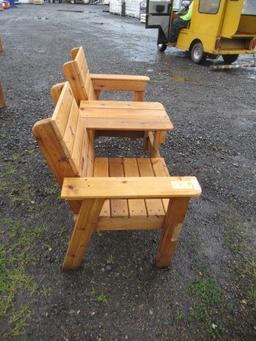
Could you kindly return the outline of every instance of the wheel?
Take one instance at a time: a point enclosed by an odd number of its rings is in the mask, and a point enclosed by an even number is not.
[[[166,44],[162,43],[160,44],[158,44],[158,49],[160,52],[164,52],[166,50],[167,46]]]
[[[199,64],[203,63],[206,59],[206,54],[204,53],[203,46],[201,42],[198,42],[193,45],[190,53],[191,59],[194,63]]]
[[[222,55],[223,61],[224,59],[225,64],[231,64],[237,60],[239,55],[237,54],[233,54],[235,55],[229,54],[231,55]]]

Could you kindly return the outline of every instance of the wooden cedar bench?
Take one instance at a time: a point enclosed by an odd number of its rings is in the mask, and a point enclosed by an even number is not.
[[[69,202],[74,215],[75,224],[63,264],[63,270],[69,270],[79,268],[86,248],[94,231],[110,230],[161,229],[162,235],[157,254],[156,263],[159,267],[168,266],[174,253],[190,198],[200,195],[201,191],[199,183],[195,177],[170,177],[165,162],[163,158],[99,158],[95,157],[94,140],[94,134],[79,122],[79,110],[75,98],[69,104],[66,99],[70,97],[71,90],[67,82],[62,90],[52,117],[37,122],[32,129],[37,142],[58,182],[62,188],[61,197]]]
[[[84,51],[82,47],[71,49],[70,58],[71,56],[71,61],[64,63],[63,67],[66,80],[70,83],[74,96],[79,106],[84,105],[86,101],[92,104],[96,102],[95,106],[103,106],[107,110],[105,111],[111,110],[113,101],[99,100],[101,92],[106,91],[131,91],[134,93],[132,102],[122,101],[114,101],[119,106],[118,111],[119,115],[123,116],[127,115],[127,106],[129,105],[130,109],[139,105],[141,114],[146,110],[151,109],[157,105],[162,107],[161,103],[149,102],[143,102],[145,89],[149,80],[147,76],[128,75],[106,74],[90,74]],[[145,149],[149,154],[151,156],[160,156],[159,146],[166,141],[165,140],[166,132],[163,131],[160,133],[156,131],[121,131],[107,129],[109,130],[101,130],[97,131],[97,136],[122,136],[134,138],[143,137]],[[52,87],[51,92],[53,102],[56,104],[63,87],[65,83],[59,83]],[[101,117],[104,112],[102,111]]]

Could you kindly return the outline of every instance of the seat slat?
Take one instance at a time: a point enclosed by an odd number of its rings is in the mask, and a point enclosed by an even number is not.
[[[164,210],[163,206],[162,201],[161,199],[145,199],[146,207],[149,216],[152,215],[164,215]],[[154,173],[150,159],[144,158],[139,158],[137,159],[140,175],[142,177],[154,176]]]
[[[143,216],[147,215],[147,213],[145,205],[145,201],[142,199],[129,199],[128,201],[129,215],[132,216]],[[124,158],[124,173],[125,177],[135,177],[139,176],[139,168],[138,170],[137,160],[134,158]]]
[[[128,216],[128,204],[126,199],[122,199],[118,200],[111,200],[110,203],[111,211],[111,215],[112,217],[123,216]],[[109,161],[109,176],[111,177],[115,177],[124,176],[123,163],[123,162],[122,158],[110,158]]]
[[[94,164],[94,177],[108,177],[109,175],[108,158],[96,158]],[[100,215],[101,216],[109,217],[110,215],[110,202],[109,200],[105,200]]]
[[[142,110],[147,110],[151,109],[153,110],[158,109],[162,110],[164,106],[160,103],[156,102],[139,102],[119,101],[113,101],[99,100],[97,101],[88,101],[90,102],[85,101],[81,101],[81,107],[88,108],[97,108],[101,109],[106,107],[109,109],[116,108],[120,109],[131,108]]]
[[[152,164],[152,166],[155,176],[159,176],[161,177],[168,176],[170,175],[167,167],[163,158],[151,158],[150,160]],[[169,199],[162,199],[163,206],[165,210],[165,212],[167,212],[169,201]]]

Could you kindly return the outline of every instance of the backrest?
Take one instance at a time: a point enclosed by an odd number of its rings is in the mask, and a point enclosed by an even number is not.
[[[75,97],[78,104],[79,104],[81,100],[96,100],[95,92],[94,91],[92,81],[90,75],[88,66],[83,48],[84,47],[78,47],[80,48],[75,48],[71,50],[70,56],[72,60],[67,62],[63,65],[65,78],[70,84]]]
[[[36,122],[32,130],[40,148],[58,182],[61,186],[65,177],[92,176],[93,172],[94,154],[94,137],[83,125],[79,124],[79,109],[70,86],[68,82],[65,82],[58,100],[53,114],[51,118],[46,119]],[[79,205],[70,203],[75,207],[74,210],[76,212]]]

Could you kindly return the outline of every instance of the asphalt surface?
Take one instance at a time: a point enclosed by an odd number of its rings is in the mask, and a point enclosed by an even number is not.
[[[184,52],[169,47],[164,54],[158,54],[156,47],[157,31],[147,30],[137,19],[120,17],[106,13],[107,7],[58,4],[46,4],[42,6],[25,5],[0,13],[1,33],[6,51],[0,55],[0,75],[8,106],[0,111],[0,127],[1,185],[0,202],[1,216],[17,222],[27,229],[44,226],[45,232],[35,240],[29,252],[38,258],[38,264],[26,266],[26,273],[36,281],[38,286],[31,296],[20,290],[15,297],[13,309],[26,301],[31,312],[23,332],[13,338],[19,340],[180,340],[256,340],[255,301],[256,262],[255,245],[255,194],[256,184],[255,121],[255,99],[256,71],[239,70],[215,72],[209,70],[210,61],[203,66],[193,65]],[[119,73],[149,75],[151,80],[146,93],[146,100],[163,102],[174,126],[161,150],[172,175],[196,175],[202,186],[203,196],[191,203],[173,262],[168,270],[159,270],[154,267],[154,258],[159,238],[159,232],[116,232],[97,234],[92,239],[82,269],[72,273],[62,273],[60,269],[72,228],[72,217],[65,203],[59,200],[60,192],[31,134],[31,129],[36,120],[51,116],[53,109],[50,97],[50,86],[63,80],[62,67],[72,48],[81,45],[86,49],[91,73]],[[106,138],[97,142],[98,155],[139,155],[142,151],[141,142]],[[6,338],[11,326],[6,315],[2,317],[0,338]],[[238,63],[253,61],[251,57],[242,57]],[[130,98],[125,94],[118,94],[114,98]],[[8,224],[4,224],[4,232],[8,233]]]

